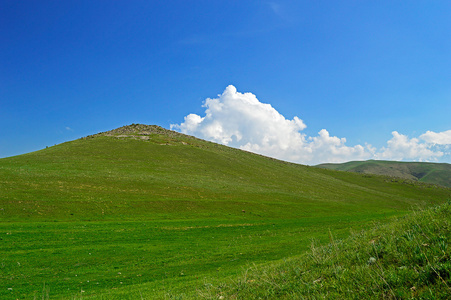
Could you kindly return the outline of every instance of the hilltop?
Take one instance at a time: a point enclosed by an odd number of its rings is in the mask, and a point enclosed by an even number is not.
[[[451,189],[409,180],[393,180],[387,177],[329,170],[289,163],[202,140],[155,126],[133,124],[19,156],[0,159],[0,231],[1,235],[0,252],[8,254],[2,257],[0,277],[0,299],[32,298],[71,298],[89,298],[130,299],[142,297],[136,291],[148,298],[190,297],[207,279],[212,282],[237,274],[245,265],[265,263],[305,253],[313,239],[323,242],[327,241],[331,232],[338,238],[349,236],[350,231],[369,227],[373,221],[389,222],[393,216],[405,215],[414,207],[427,207],[444,202],[451,197]]]
[[[368,174],[374,174],[390,176],[408,179],[423,182],[437,184],[451,188],[451,164],[441,163],[413,162],[378,161],[374,160],[367,161],[355,161],[339,164],[323,164],[317,165],[317,167],[335,170],[346,171]]]
[[[118,138],[139,138],[145,140],[149,140],[152,135],[163,135],[169,137],[179,137],[196,139],[193,137],[191,137],[178,132],[166,129],[160,126],[155,125],[135,124],[130,124],[132,125],[127,125],[111,130],[92,135],[87,136],[86,138],[93,138],[101,136],[110,136]]]

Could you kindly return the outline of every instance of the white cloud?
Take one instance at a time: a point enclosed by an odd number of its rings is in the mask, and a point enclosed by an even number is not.
[[[419,137],[428,143],[439,145],[451,145],[451,130],[446,131],[437,133],[432,131],[428,131]]]
[[[420,136],[424,143],[417,138],[410,138],[397,132],[392,132],[393,137],[387,142],[387,146],[378,150],[369,144],[350,146],[346,146],[346,138],[332,137],[326,129],[322,129],[317,136],[309,137],[302,132],[307,126],[300,118],[295,117],[291,120],[287,119],[269,104],[261,103],[253,93],[239,93],[234,86],[230,85],[216,98],[209,98],[204,101],[205,113],[204,117],[194,114],[187,115],[182,124],[171,124],[171,129],[175,129],[187,134],[215,142],[268,156],[288,161],[311,165],[326,162],[343,162],[353,160],[361,160],[372,159],[434,161],[447,154],[441,151],[433,144],[440,144],[449,143],[451,130],[440,133],[428,132]]]
[[[425,143],[421,143],[419,139],[415,138],[409,139],[406,135],[400,134],[396,131],[392,132],[393,137],[387,143],[387,147],[383,147],[380,152],[381,153],[376,154],[376,158],[380,159],[395,160],[406,160],[431,161],[436,161],[440,157],[444,155],[444,153],[440,151],[436,150],[434,151],[429,144]]]
[[[371,158],[371,153],[372,151],[371,146],[366,146],[358,145],[351,147],[345,145],[346,141],[346,138],[340,138],[333,136],[331,137],[326,129],[322,129],[319,133],[319,136],[310,138],[312,141],[309,146],[311,147],[316,161],[325,162],[343,162],[351,160],[363,160]]]
[[[206,108],[204,117],[195,114],[191,114],[185,117],[185,122],[179,125],[171,125],[171,129],[174,128],[179,130],[184,133],[191,134],[216,142],[236,147],[253,147],[256,145],[263,147],[268,147],[271,145],[277,145],[277,148],[286,149],[295,141],[302,140],[302,136],[298,131],[303,130],[306,126],[303,121],[296,117],[292,120],[287,120],[269,104],[263,104],[252,93],[239,93],[234,86],[229,85],[221,95],[214,99],[207,98],[203,106]]]
[[[327,161],[341,162],[353,159],[366,159],[371,157],[369,150],[361,145],[350,147],[345,145],[346,139],[330,136],[327,130],[321,130],[318,137],[308,137],[300,132],[306,128],[305,124],[300,118],[295,117],[291,120],[287,119],[270,105],[260,102],[253,93],[239,93],[234,86],[230,85],[225,90],[218,98],[208,98],[202,106],[206,108],[204,117],[194,114],[189,114],[181,124],[172,124],[170,129],[177,129],[184,133],[196,136],[201,138],[253,152],[289,161],[312,164]]]
[[[202,118],[199,116],[195,114],[190,114],[183,119],[186,121],[179,126],[175,126],[171,125],[171,129],[174,127],[176,127],[182,131],[183,132],[194,132],[196,131],[198,126],[202,121],[205,118]]]

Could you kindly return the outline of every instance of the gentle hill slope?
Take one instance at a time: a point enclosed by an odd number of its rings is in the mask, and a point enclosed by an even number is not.
[[[0,169],[4,220],[45,220],[49,218],[60,220],[100,220],[112,218],[135,219],[152,214],[152,218],[166,218],[166,214],[178,213],[185,218],[202,214],[208,216],[232,213],[231,217],[242,217],[242,210],[247,211],[255,216],[276,218],[280,216],[294,218],[311,215],[315,211],[323,211],[325,207],[347,214],[364,209],[379,212],[395,209],[405,210],[413,205],[435,203],[450,191],[413,182],[394,183],[386,178],[362,176],[350,173],[339,173],[280,161],[201,140],[155,126],[132,125],[52,147],[32,153],[0,160]]]
[[[316,166],[318,167],[328,169],[361,173],[370,174],[375,174],[398,177],[407,179],[416,180],[429,183],[437,184],[451,188],[451,164],[441,163],[410,162],[380,161],[371,160],[367,161],[355,161],[339,164],[321,164]]]
[[[351,227],[356,230],[366,227],[374,220],[389,220],[390,216],[406,214],[413,207],[423,207],[441,203],[451,197],[451,189],[407,180],[392,180],[388,177],[363,175],[292,164],[212,143],[154,126],[134,124],[23,155],[0,159],[0,253],[5,253],[0,264],[0,299],[32,298],[72,298],[76,295],[113,299],[127,299],[127,295],[137,290],[148,298],[162,299],[171,295],[190,295],[208,278],[221,278],[235,274],[246,264],[267,262],[302,253],[308,249],[311,239],[326,241],[330,230],[338,237],[347,236]]]

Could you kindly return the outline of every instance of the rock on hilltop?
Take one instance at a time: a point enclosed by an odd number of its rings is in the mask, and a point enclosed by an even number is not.
[[[119,128],[104,132],[98,134],[101,135],[108,136],[112,136],[120,134],[142,135],[159,134],[163,134],[167,135],[172,134],[179,134],[176,132],[165,129],[162,127],[156,125],[134,124],[130,124],[132,125],[128,125],[120,127]]]
[[[155,125],[135,124],[131,124],[114,129],[109,131],[103,132],[88,136],[85,138],[90,138],[102,136],[111,136],[119,138],[135,137],[139,137],[142,139],[148,139],[150,135],[154,135],[155,134],[160,135],[164,135],[170,137],[189,137],[185,135],[171,130],[168,130],[162,127]]]

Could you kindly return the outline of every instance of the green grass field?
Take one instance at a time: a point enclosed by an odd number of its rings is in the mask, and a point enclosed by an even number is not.
[[[410,180],[394,180],[388,177],[340,172],[293,164],[230,148],[154,127],[132,125],[118,130],[65,143],[36,152],[0,160],[0,299],[158,299],[197,298],[206,284],[213,284],[241,273],[249,265],[265,263],[299,255],[308,250],[313,239],[322,242],[328,241],[332,232],[335,238],[346,238],[350,232],[370,227],[374,220],[384,223],[415,208],[441,204],[451,197],[451,190]]]
[[[206,299],[373,299],[449,299],[451,292],[451,201],[425,210],[412,212],[408,216],[396,219],[384,225],[376,224],[369,230],[355,232],[342,241],[330,234],[330,242],[322,245],[312,241],[310,249],[302,255],[267,264],[252,267],[243,271],[241,275],[214,285],[206,285],[198,293],[199,298]]]

